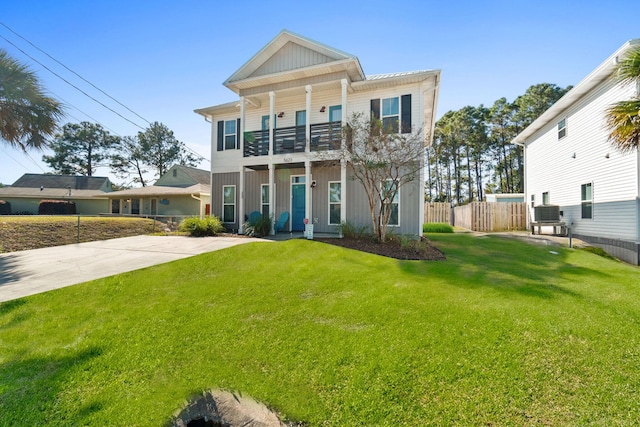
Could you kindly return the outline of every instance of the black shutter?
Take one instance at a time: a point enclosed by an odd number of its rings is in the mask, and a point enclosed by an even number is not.
[[[379,120],[380,120],[380,99],[371,99],[370,103],[371,107],[371,115],[372,119]]]
[[[236,148],[239,149],[240,149],[240,144],[241,120],[239,117],[237,120],[236,140]]]
[[[218,121],[217,124],[217,151],[223,151],[224,149],[224,121]]]
[[[411,117],[411,94],[401,96],[401,133],[411,133],[412,128]]]

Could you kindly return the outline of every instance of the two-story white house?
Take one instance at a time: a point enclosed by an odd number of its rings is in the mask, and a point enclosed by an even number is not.
[[[558,205],[564,222],[570,227],[574,236],[601,247],[617,257],[633,264],[640,264],[640,152],[622,153],[614,148],[608,140],[609,132],[606,125],[606,111],[613,103],[630,99],[638,95],[639,88],[634,85],[621,85],[612,76],[616,65],[629,49],[640,44],[640,39],[634,39],[623,45],[516,137],[514,143],[524,146],[525,158],[525,197],[530,209],[529,219],[534,220],[533,206],[544,205]]]
[[[347,161],[339,157],[337,149],[342,142],[342,128],[354,112],[370,113],[382,120],[400,123],[399,132],[411,132],[418,129],[424,133],[425,145],[431,142],[440,78],[440,70],[418,71],[366,76],[357,57],[284,30],[225,81],[224,85],[239,96],[237,101],[195,110],[211,123],[211,213],[221,217],[228,229],[241,230],[243,223],[253,211],[272,216],[276,222],[284,215],[289,217],[285,231],[304,231],[306,223],[313,224],[316,232],[337,233],[339,224],[348,221],[354,224],[371,225],[371,218],[366,198],[360,183],[350,179],[350,168]],[[396,233],[421,235],[424,215],[424,179],[420,178],[411,185],[404,185],[394,203],[397,212],[390,224]]]

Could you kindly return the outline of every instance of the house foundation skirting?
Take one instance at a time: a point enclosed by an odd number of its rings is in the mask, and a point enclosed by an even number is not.
[[[634,265],[640,265],[640,243],[617,239],[589,236],[574,234],[573,236],[590,244],[601,248],[611,255],[624,261]]]

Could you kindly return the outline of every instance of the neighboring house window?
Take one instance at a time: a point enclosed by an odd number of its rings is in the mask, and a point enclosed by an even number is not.
[[[559,121],[557,125],[558,129],[558,139],[561,139],[566,136],[567,130],[566,122],[566,118],[565,118],[560,121]]]
[[[235,223],[236,193],[236,189],[235,185],[231,185],[227,186],[223,186],[223,223]]]
[[[341,182],[329,182],[329,225],[339,225],[341,222]]]
[[[224,128],[225,129],[224,136],[225,150],[236,149],[236,137],[237,131],[236,124],[237,126],[236,120],[229,120],[225,121]]]
[[[262,216],[266,218],[269,217],[269,184],[262,184],[261,187],[261,208]]]
[[[115,214],[119,214],[120,212],[120,200],[118,199],[112,199],[111,202],[112,210],[111,208],[111,213]]]
[[[532,194],[531,197],[531,206],[532,208],[535,207],[535,194]]]
[[[385,213],[390,209],[390,213],[388,225],[395,226],[399,226],[399,190],[396,183],[392,180],[388,179],[382,183],[383,188],[382,188],[385,201]]]
[[[586,219],[593,219],[593,194],[592,183],[589,183],[581,185],[581,218]]]
[[[547,205],[550,204],[549,193],[547,192],[543,192],[542,195],[542,203],[543,205]]]

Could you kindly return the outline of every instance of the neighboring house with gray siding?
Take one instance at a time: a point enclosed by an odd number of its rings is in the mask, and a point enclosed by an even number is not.
[[[108,195],[112,190],[112,185],[108,177],[95,177],[64,175],[40,174],[25,174],[10,186],[0,188],[0,199],[10,202],[12,213],[29,214],[37,214],[39,205],[41,200],[62,200],[73,201],[76,206],[76,213],[84,215],[94,215],[108,211]]]
[[[640,153],[636,151],[624,154],[616,150],[607,139],[609,134],[606,124],[606,109],[614,103],[637,96],[639,88],[634,85],[620,85],[612,76],[616,63],[631,48],[640,44],[640,38],[626,43],[615,52],[515,138],[514,143],[524,146],[525,156],[525,197],[530,209],[530,221],[534,219],[533,207],[542,204],[559,205],[563,221],[572,228],[573,235],[602,248],[632,264],[640,264]]]
[[[118,215],[130,215],[153,216],[157,215],[172,216],[203,216],[208,214],[210,194],[211,190],[209,183],[210,177],[210,171],[180,165],[174,165],[151,186],[115,191],[109,194],[109,210],[103,211]]]
[[[419,71],[366,76],[357,57],[284,30],[225,81],[224,85],[239,96],[237,101],[195,110],[211,123],[212,142],[211,165],[211,213],[221,217],[227,228],[238,230],[251,212],[257,211],[278,219],[284,211],[290,214],[285,229],[289,231],[305,231],[305,219],[314,225],[314,231],[336,233],[341,222],[370,225],[371,219],[366,196],[361,184],[351,179],[350,165],[340,159],[337,149],[342,142],[342,128],[353,113],[373,114],[377,118],[402,123],[401,132],[421,131],[428,145],[433,131],[440,78],[440,70]],[[403,186],[395,202],[398,214],[390,225],[394,232],[405,234],[421,234],[424,215],[424,179],[422,175],[415,182]]]

